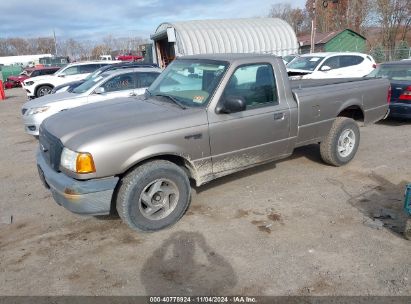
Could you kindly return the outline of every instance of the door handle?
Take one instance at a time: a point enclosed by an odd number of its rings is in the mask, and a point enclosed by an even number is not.
[[[130,95],[128,96],[137,96],[136,93],[132,92],[128,94]]]
[[[274,120],[282,120],[286,117],[285,116],[284,112],[280,112],[282,113],[274,113]]]

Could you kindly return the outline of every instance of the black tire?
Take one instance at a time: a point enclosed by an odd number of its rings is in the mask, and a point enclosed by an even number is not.
[[[137,167],[122,178],[117,197],[116,206],[119,215],[124,222],[131,228],[138,231],[155,231],[163,229],[176,223],[184,214],[190,203],[190,195],[191,189],[188,177],[183,169],[171,162],[163,160],[155,160]],[[149,213],[159,207],[167,197],[169,208],[164,207],[151,215]],[[179,193],[166,193],[170,189],[174,189]],[[150,206],[144,201],[148,201],[153,205]],[[160,189],[154,192],[156,188]],[[150,200],[146,199],[150,196]],[[151,217],[158,217],[154,219]]]
[[[51,86],[47,85],[44,85],[37,88],[36,92],[36,96],[37,98],[40,97],[50,94],[53,88]]]
[[[345,117],[337,117],[334,122],[328,134],[320,144],[320,151],[323,161],[331,165],[336,166],[341,166],[346,164],[350,162],[354,157],[358,149],[359,144],[360,140],[360,133],[359,128],[357,124],[353,119]],[[343,133],[346,134],[347,130],[349,135],[347,140],[348,142],[347,149],[343,152],[339,152],[339,140]]]

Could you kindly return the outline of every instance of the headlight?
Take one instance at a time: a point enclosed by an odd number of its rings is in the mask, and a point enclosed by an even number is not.
[[[30,108],[26,113],[26,115],[32,115],[42,113],[46,111],[50,108],[49,106],[46,106],[42,107]]]
[[[28,82],[24,82],[25,87],[26,86],[30,86],[34,84],[34,81],[26,81]]]
[[[60,163],[61,166],[66,169],[76,173],[83,174],[92,173],[96,171],[92,155],[89,153],[79,152],[75,152],[68,149],[64,148],[62,152]]]

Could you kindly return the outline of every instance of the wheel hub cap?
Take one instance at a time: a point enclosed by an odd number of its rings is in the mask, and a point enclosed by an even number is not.
[[[354,131],[350,129],[345,129],[341,134],[339,138],[337,147],[338,151],[338,154],[342,157],[346,157],[350,155],[353,151],[355,146],[356,141],[356,137]]]

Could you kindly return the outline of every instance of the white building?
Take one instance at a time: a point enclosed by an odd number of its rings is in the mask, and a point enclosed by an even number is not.
[[[161,67],[165,66],[177,56],[184,55],[206,54],[213,53],[269,53],[282,56],[298,52],[299,47],[296,35],[291,26],[283,20],[276,18],[251,18],[249,19],[198,20],[160,24],[155,32],[151,37],[154,42],[154,58]]]

